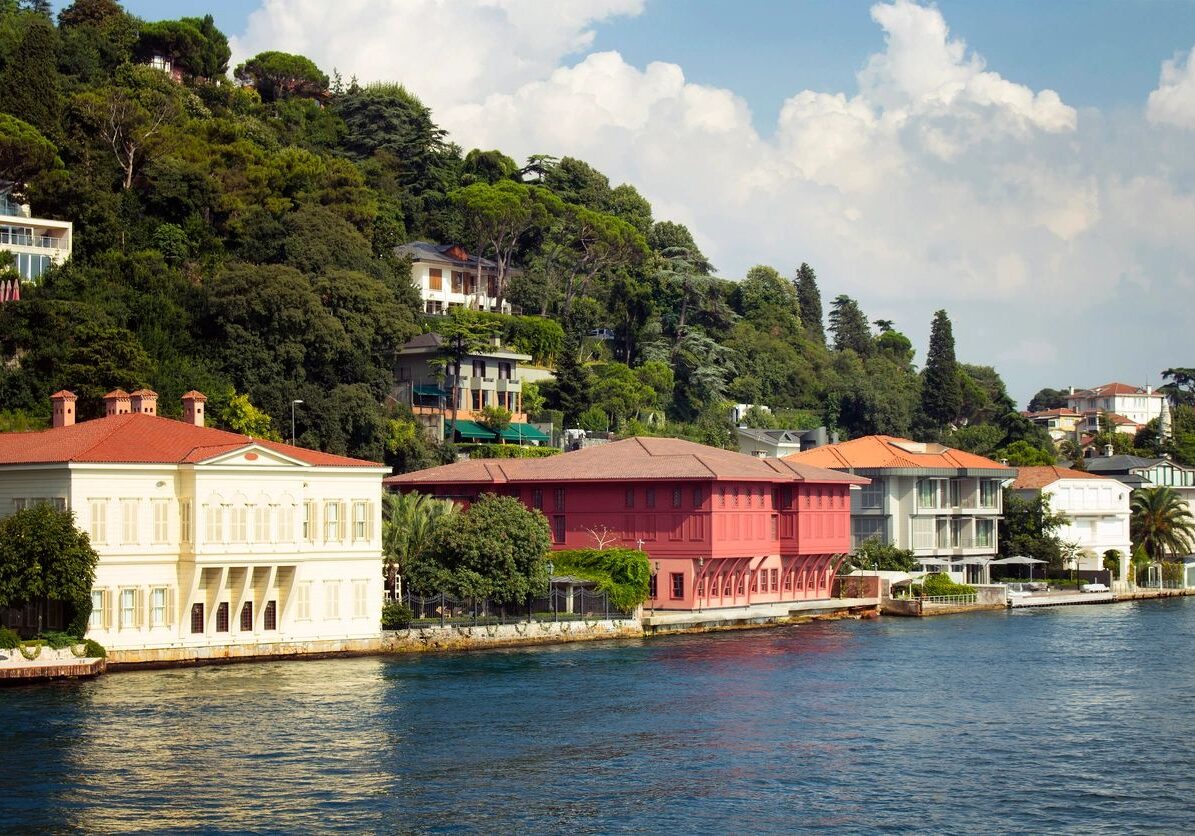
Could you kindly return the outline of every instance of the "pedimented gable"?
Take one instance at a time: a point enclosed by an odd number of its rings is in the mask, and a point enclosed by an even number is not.
[[[255,443],[238,449],[221,453],[205,459],[197,463],[197,467],[228,466],[259,467],[264,469],[273,468],[307,467],[308,464],[298,459]]]

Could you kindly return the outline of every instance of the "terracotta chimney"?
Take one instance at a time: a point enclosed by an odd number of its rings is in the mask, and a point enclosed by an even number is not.
[[[75,403],[77,399],[75,394],[66,390],[61,390],[50,396],[53,420],[52,424],[54,428],[74,426],[75,422]]]
[[[157,393],[148,389],[141,389],[134,391],[131,395],[131,407],[133,412],[151,415],[157,415]]]
[[[109,417],[121,414],[127,414],[131,412],[131,403],[129,393],[119,388],[118,388],[104,395],[105,409],[105,417]]]
[[[206,396],[194,389],[182,395],[183,421],[200,427],[204,427],[204,404],[207,400]]]

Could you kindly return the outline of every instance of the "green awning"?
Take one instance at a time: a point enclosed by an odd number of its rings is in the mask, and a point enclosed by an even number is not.
[[[532,425],[524,423],[513,423],[501,431],[502,439],[518,443],[531,442],[547,442],[551,440],[549,436]]]
[[[449,422],[445,427],[445,438],[452,439],[456,434],[463,440],[490,442],[498,440],[497,434],[473,421],[465,420],[459,420],[454,423]]]
[[[414,385],[414,395],[419,396],[445,398],[449,396],[449,393],[440,387],[433,385]]]

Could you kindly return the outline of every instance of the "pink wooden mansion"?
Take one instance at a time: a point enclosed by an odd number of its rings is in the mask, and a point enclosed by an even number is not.
[[[654,570],[651,606],[657,610],[698,610],[803,601],[830,598],[836,568],[850,550],[850,487],[869,483],[865,478],[795,462],[758,458],[677,439],[634,438],[543,459],[471,460],[387,478],[384,484],[393,491],[418,491],[467,503],[485,492],[511,496],[544,513],[551,527],[554,549],[593,548],[599,538],[606,544],[641,548],[648,553]]]

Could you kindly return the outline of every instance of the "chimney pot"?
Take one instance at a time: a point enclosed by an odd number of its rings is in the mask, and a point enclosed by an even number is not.
[[[1112,457],[1114,454],[1114,449],[1112,444],[1106,444],[1104,447],[1104,453],[1105,457]]]
[[[182,395],[183,418],[184,422],[200,427],[204,427],[204,404],[207,399],[202,393],[192,390]]]
[[[62,390],[51,395],[52,413],[53,420],[52,424],[53,428],[68,427],[75,424],[75,403],[77,399],[75,394],[66,390]]]

